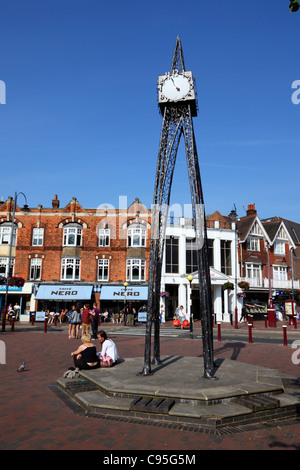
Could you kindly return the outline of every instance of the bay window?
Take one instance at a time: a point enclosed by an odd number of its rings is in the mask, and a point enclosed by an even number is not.
[[[127,259],[127,281],[145,281],[145,275],[146,261],[143,259]]]
[[[61,280],[80,280],[80,259],[76,258],[62,258],[61,267]]]

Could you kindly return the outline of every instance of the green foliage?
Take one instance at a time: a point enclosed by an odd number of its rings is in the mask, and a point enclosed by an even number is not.
[[[289,8],[291,12],[295,12],[299,10],[300,6],[299,1],[297,0],[290,0],[290,3]]]

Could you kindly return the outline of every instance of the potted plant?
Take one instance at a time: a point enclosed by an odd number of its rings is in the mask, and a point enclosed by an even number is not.
[[[239,287],[244,290],[249,290],[250,286],[250,284],[248,282],[244,281],[240,281],[238,284]]]
[[[234,285],[233,283],[228,281],[229,282],[224,283],[223,288],[224,292],[226,290],[234,290]]]
[[[22,277],[16,276],[10,276],[8,280],[8,285],[11,286],[22,287],[24,285],[25,281]]]
[[[161,292],[160,296],[162,297],[166,297],[170,295],[169,294],[168,292]]]

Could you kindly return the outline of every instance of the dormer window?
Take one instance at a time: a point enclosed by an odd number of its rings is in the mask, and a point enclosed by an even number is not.
[[[82,226],[79,224],[68,224],[63,230],[63,246],[75,246],[80,247],[82,244]]]
[[[130,247],[145,247],[146,245],[146,229],[144,225],[138,224],[132,224],[127,230],[127,246]]]

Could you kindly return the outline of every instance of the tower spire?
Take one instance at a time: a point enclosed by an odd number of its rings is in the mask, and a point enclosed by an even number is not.
[[[173,73],[176,69],[179,72],[184,72],[185,68],[183,54],[181,41],[179,35],[177,37],[173,58],[172,61],[171,70]]]

